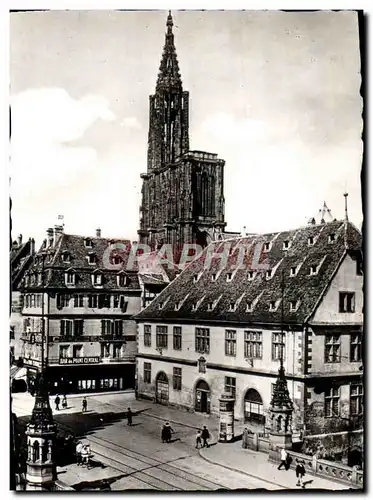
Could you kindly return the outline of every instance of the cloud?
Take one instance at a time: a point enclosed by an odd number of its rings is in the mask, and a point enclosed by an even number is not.
[[[266,126],[264,122],[250,119],[242,120],[235,120],[234,117],[226,113],[217,113],[206,118],[201,126],[204,132],[212,136],[216,139],[223,140],[230,143],[235,143],[245,141],[252,142],[264,137],[266,130]]]
[[[128,118],[124,118],[120,123],[120,126],[126,128],[137,129],[141,129],[141,125],[137,118],[135,117],[126,117]]]

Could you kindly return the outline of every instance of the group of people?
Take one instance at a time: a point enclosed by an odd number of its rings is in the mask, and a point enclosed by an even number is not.
[[[55,408],[56,410],[60,410],[60,406],[61,400],[59,395],[57,394],[54,403],[55,401]],[[82,401],[82,412],[86,412],[87,410],[87,400],[85,396]],[[68,405],[66,395],[64,395],[62,399],[62,408],[66,409]]]
[[[88,468],[89,464],[89,459],[91,455],[90,445],[88,444],[84,444],[80,441],[79,440],[76,446],[76,455],[77,465],[80,466],[80,465],[85,466],[85,464]]]
[[[209,447],[208,439],[210,439],[210,433],[205,425],[202,430],[198,430],[196,437],[196,448]],[[174,432],[168,421],[162,427],[161,435],[161,439],[163,443],[171,443],[171,437]]]
[[[300,460],[296,459],[297,464],[295,470],[297,481],[296,485],[305,488],[305,484],[304,479],[305,473],[304,460]],[[291,459],[285,448],[282,448],[280,454],[280,463],[278,467],[278,471],[279,469],[280,471],[283,466],[287,471],[289,469],[290,465],[290,461]]]

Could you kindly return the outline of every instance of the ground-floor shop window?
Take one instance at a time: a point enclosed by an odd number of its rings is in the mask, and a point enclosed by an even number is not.
[[[118,390],[123,388],[123,378],[106,378],[100,380],[100,389],[116,389]]]
[[[79,380],[78,383],[78,390],[95,390],[96,386],[96,380],[92,379],[93,380]]]

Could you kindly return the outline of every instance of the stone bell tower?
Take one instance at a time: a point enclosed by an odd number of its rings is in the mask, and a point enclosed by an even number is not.
[[[56,478],[56,467],[54,459],[54,452],[56,432],[56,425],[53,420],[52,411],[50,407],[48,392],[46,385],[46,381],[41,373],[38,379],[34,406],[31,418],[26,431],[27,446],[26,479],[26,491],[53,491]]]
[[[287,385],[283,363],[281,358],[281,362],[278,375],[273,392],[272,398],[269,409],[270,413],[270,443],[271,447],[270,452],[270,456],[277,453],[276,449],[280,448],[291,449],[292,445],[292,425],[293,403],[290,397]]]

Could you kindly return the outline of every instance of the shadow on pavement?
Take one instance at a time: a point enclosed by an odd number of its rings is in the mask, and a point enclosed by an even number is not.
[[[83,481],[72,486],[77,491],[92,491],[96,490],[101,491],[111,491],[111,484],[125,477],[127,474],[120,474],[122,475],[115,476],[111,478],[106,478],[98,480],[90,481]]]
[[[64,414],[60,413],[54,413],[54,419],[57,424],[58,433],[56,443],[56,462],[58,466],[64,466],[76,462],[75,451],[75,440],[84,438],[88,436],[98,429],[127,419],[127,412],[117,412],[97,413],[91,410],[89,412]],[[27,423],[30,421],[31,415],[19,417],[17,420],[17,431],[21,443],[20,459],[21,465],[21,469],[25,468],[27,453],[26,438],[25,434]],[[143,412],[149,410],[146,408],[132,413],[133,417],[135,417]],[[68,435],[72,435],[74,439],[69,441],[67,439]],[[131,426],[140,424],[136,423]]]

